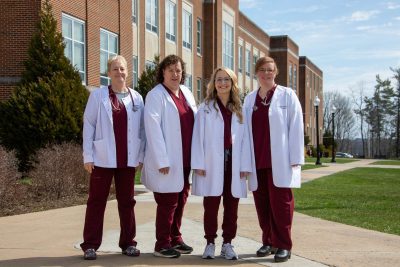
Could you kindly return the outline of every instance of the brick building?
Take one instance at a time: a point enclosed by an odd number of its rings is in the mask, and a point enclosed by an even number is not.
[[[312,137],[314,119],[310,106],[316,93],[322,100],[322,71],[305,57],[299,57],[299,47],[289,36],[270,36],[243,14],[239,10],[238,0],[100,0],[95,1],[87,0],[58,1],[50,0],[59,29],[63,36],[66,44],[65,54],[80,72],[83,84],[89,87],[95,87],[109,82],[106,73],[106,63],[109,56],[120,54],[127,59],[130,72],[129,85],[135,86],[145,66],[153,66],[155,54],[162,58],[169,54],[176,54],[182,57],[186,63],[187,77],[186,84],[193,92],[197,100],[201,101],[205,92],[205,87],[214,68],[223,65],[234,70],[238,77],[240,89],[250,91],[258,87],[254,74],[254,64],[260,56],[269,55],[276,59],[280,73],[277,78],[278,83],[293,88],[297,93],[304,109],[305,134]],[[24,67],[23,62],[27,56],[26,52],[37,21],[42,0],[2,0],[0,8],[0,22],[2,26],[0,33],[0,65],[0,100],[7,99],[12,89],[19,80]]]

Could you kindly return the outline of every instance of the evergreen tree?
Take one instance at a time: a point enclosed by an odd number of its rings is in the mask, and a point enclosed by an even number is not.
[[[154,61],[156,65],[154,68],[150,67],[146,67],[146,70],[142,72],[141,76],[138,80],[138,85],[135,89],[141,94],[144,100],[145,100],[147,93],[158,84],[157,79],[156,80],[157,71],[159,63],[159,56],[155,56]]]
[[[31,168],[35,153],[40,148],[50,144],[57,144],[67,141],[81,142],[82,132],[82,120],[84,108],[88,97],[88,92],[82,84],[78,71],[72,66],[64,54],[64,46],[61,34],[57,31],[56,22],[52,14],[52,9],[48,0],[46,0],[41,11],[36,33],[32,38],[28,53],[28,58],[25,63],[25,69],[20,84],[13,90],[10,100],[0,103],[0,143],[9,150],[15,150],[19,163],[19,170],[25,172]]]

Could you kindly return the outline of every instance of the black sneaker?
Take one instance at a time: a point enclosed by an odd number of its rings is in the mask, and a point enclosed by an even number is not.
[[[176,258],[180,257],[181,253],[176,250],[172,248],[167,248],[169,249],[162,249],[159,251],[154,251],[153,255],[158,257],[171,258]]]
[[[174,249],[182,254],[190,254],[193,250],[193,248],[184,243],[180,243],[182,244],[179,244],[173,247],[173,249]]]
[[[84,251],[84,259],[87,260],[96,260],[97,257],[95,249],[91,248]]]

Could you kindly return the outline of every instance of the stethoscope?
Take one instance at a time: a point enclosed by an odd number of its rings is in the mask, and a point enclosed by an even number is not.
[[[135,102],[134,102],[132,94],[129,88],[128,87],[128,92],[131,99],[132,105],[132,110],[133,112],[137,112],[138,111],[140,107],[137,105],[135,105]],[[119,106],[118,108],[114,106],[112,99],[110,99],[110,101],[115,110],[120,110]],[[111,90],[112,90],[110,86],[109,88]],[[114,94],[116,93],[114,92],[113,92]]]

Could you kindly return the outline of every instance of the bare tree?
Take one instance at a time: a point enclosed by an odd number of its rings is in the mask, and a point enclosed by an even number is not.
[[[399,153],[400,147],[400,67],[396,69],[394,68],[390,68],[394,73],[394,74],[393,78],[396,79],[397,87],[396,85],[395,94],[395,100],[396,120],[396,146],[395,148],[396,158],[398,158],[400,157]]]
[[[335,119],[335,139],[337,143],[337,151],[349,151],[351,147],[350,139],[352,139],[354,132],[355,121],[353,112],[351,102],[349,97],[343,95],[337,91],[332,92],[326,92],[324,95],[324,99],[325,103],[324,108],[324,129],[330,131],[331,127],[332,119],[332,105],[336,106]]]
[[[352,100],[354,107],[354,112],[359,119],[360,133],[361,138],[362,142],[362,148],[363,156],[367,156],[368,154],[365,137],[368,133],[365,128],[364,126],[365,122],[365,101],[364,103],[366,85],[365,81],[361,81],[357,84],[357,88],[355,90],[351,90]]]

